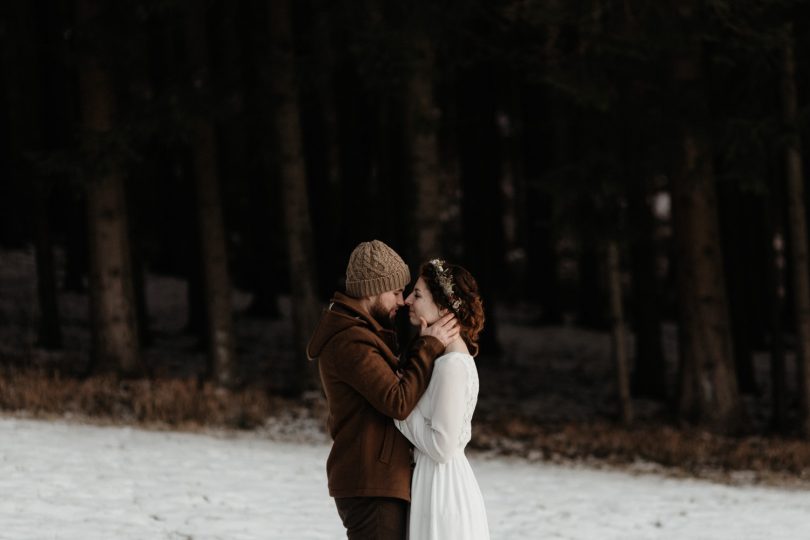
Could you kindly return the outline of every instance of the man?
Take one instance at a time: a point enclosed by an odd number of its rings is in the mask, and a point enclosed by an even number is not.
[[[328,487],[350,539],[405,539],[411,477],[410,443],[394,426],[392,418],[406,419],[427,387],[435,360],[460,332],[455,319],[451,314],[428,327],[425,322],[401,363],[395,353],[398,347],[392,321],[397,310],[404,305],[403,290],[410,280],[409,269],[397,253],[380,240],[360,243],[351,254],[346,272],[346,294],[336,292],[321,319],[308,345],[307,353],[310,358],[318,358],[320,375],[329,408],[328,428],[334,442],[327,462]]]

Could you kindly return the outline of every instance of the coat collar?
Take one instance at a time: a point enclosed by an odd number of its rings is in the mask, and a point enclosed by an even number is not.
[[[366,310],[361,302],[356,298],[352,297],[340,292],[335,292],[327,309],[330,310],[341,311],[348,315],[355,317],[367,325],[376,334],[382,338],[392,351],[396,354],[398,347],[396,332],[383,326]]]

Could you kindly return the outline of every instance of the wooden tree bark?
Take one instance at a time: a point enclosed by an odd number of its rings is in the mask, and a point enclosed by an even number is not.
[[[606,262],[608,282],[611,325],[611,338],[614,360],[616,364],[616,371],[618,392],[622,421],[626,424],[630,424],[633,420],[633,409],[630,390],[628,351],[622,294],[620,259],[618,243],[614,240],[610,240],[607,244]]]
[[[440,186],[441,182],[441,171],[438,152],[438,133],[439,111],[433,95],[433,78],[434,54],[429,39],[423,35],[418,35],[413,49],[414,63],[407,85],[408,121],[408,134],[409,156],[412,169],[413,182],[416,194],[413,211],[415,231],[415,243],[417,259],[422,262],[441,255],[441,225],[440,216],[443,205]]]
[[[319,307],[316,295],[315,266],[312,227],[309,206],[307,179],[302,144],[302,132],[300,123],[290,4],[289,0],[279,0],[269,3],[270,27],[273,51],[273,66],[275,75],[272,79],[272,95],[278,106],[275,117],[281,167],[282,197],[289,263],[293,328],[295,349],[293,371],[297,376],[288,390],[295,392],[315,380],[310,369],[310,382],[306,380],[306,343],[317,322]]]
[[[88,227],[89,231],[91,316],[94,338],[94,369],[98,371],[113,371],[129,377],[143,372],[139,356],[138,339],[129,255],[124,197],[123,182],[119,172],[106,172],[99,178],[91,179],[87,192]],[[100,100],[89,100],[98,107]],[[87,96],[88,92],[83,90],[82,95]]]
[[[248,316],[262,318],[280,318],[278,296],[286,286],[286,257],[282,256],[284,239],[280,233],[267,233],[281,230],[280,206],[277,186],[266,181],[275,164],[275,153],[268,150],[276,147],[271,129],[273,114],[269,97],[271,80],[275,76],[269,62],[267,2],[251,3],[224,8],[235,17],[233,32],[238,33],[241,43],[240,56],[242,69],[239,75],[243,86],[240,93],[244,99],[242,121],[245,130],[243,151],[247,159],[244,164],[246,203],[246,214],[243,219],[245,252],[242,259],[244,286],[248,287],[253,297],[247,312]]]
[[[192,148],[200,237],[203,282],[206,304],[209,360],[216,384],[227,388],[235,386],[238,382],[232,321],[231,288],[218,173],[216,135],[211,120],[201,111],[193,118],[192,137]],[[210,91],[208,57],[207,52],[205,7],[194,4],[188,14],[187,39],[189,55],[193,71],[191,81],[201,104]]]
[[[791,243],[790,250],[790,261],[793,271],[793,288],[797,337],[797,364],[799,379],[801,429],[805,436],[810,437],[810,265],[808,261],[808,241],[804,191],[803,166],[800,137],[798,131],[798,104],[796,82],[796,67],[793,23],[789,23],[786,28],[786,36],[783,53],[782,90],[784,119],[788,129],[788,134],[785,152],[787,179],[787,194],[789,227]]]
[[[696,421],[720,432],[734,431],[739,427],[741,408],[735,375],[732,345],[720,250],[711,155],[704,140],[687,131],[683,142],[684,162],[682,170],[673,180],[673,188],[679,301],[680,384],[678,409],[683,418]]]
[[[702,88],[701,62],[702,46],[699,35],[691,34],[697,10],[691,1],[676,2],[676,15],[680,18],[685,33],[678,54],[674,57],[673,72],[676,112],[680,126],[680,168],[672,177],[673,212],[677,255],[676,262],[679,302],[680,380],[678,409],[682,418],[697,422],[718,432],[734,432],[740,427],[742,410],[736,378],[720,241],[715,182],[711,147],[704,123],[708,117],[706,101]]]
[[[95,166],[87,184],[87,209],[89,234],[91,317],[94,339],[93,369],[101,371],[112,371],[124,375],[135,375],[142,372],[139,352],[133,293],[126,208],[122,173],[113,159],[108,159],[108,164]],[[115,104],[114,89],[109,73],[103,68],[96,54],[86,52],[79,59],[79,83],[83,126],[91,138],[88,146],[94,165],[102,158],[98,146],[98,140],[109,135],[114,126]],[[98,24],[94,19],[98,12],[99,2],[92,0],[79,0],[77,14],[79,23],[87,25]]]
[[[223,387],[233,387],[237,382],[235,350],[233,340],[231,290],[218,180],[216,169],[216,150],[213,127],[206,120],[198,119],[195,123],[193,138],[194,150],[194,164],[199,211],[199,226],[200,230],[204,293],[206,303],[208,348],[211,365],[216,382]]]

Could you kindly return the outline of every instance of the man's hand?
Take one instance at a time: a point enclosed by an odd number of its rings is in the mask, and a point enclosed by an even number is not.
[[[421,323],[420,336],[431,336],[437,338],[446,347],[459,336],[460,329],[455,314],[448,313],[429,326],[424,318],[420,318]]]

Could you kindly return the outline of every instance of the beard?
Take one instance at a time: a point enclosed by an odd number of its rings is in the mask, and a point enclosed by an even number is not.
[[[371,316],[383,327],[387,329],[394,329],[394,319],[389,314],[389,310],[386,309],[378,299],[370,306],[369,311]]]

